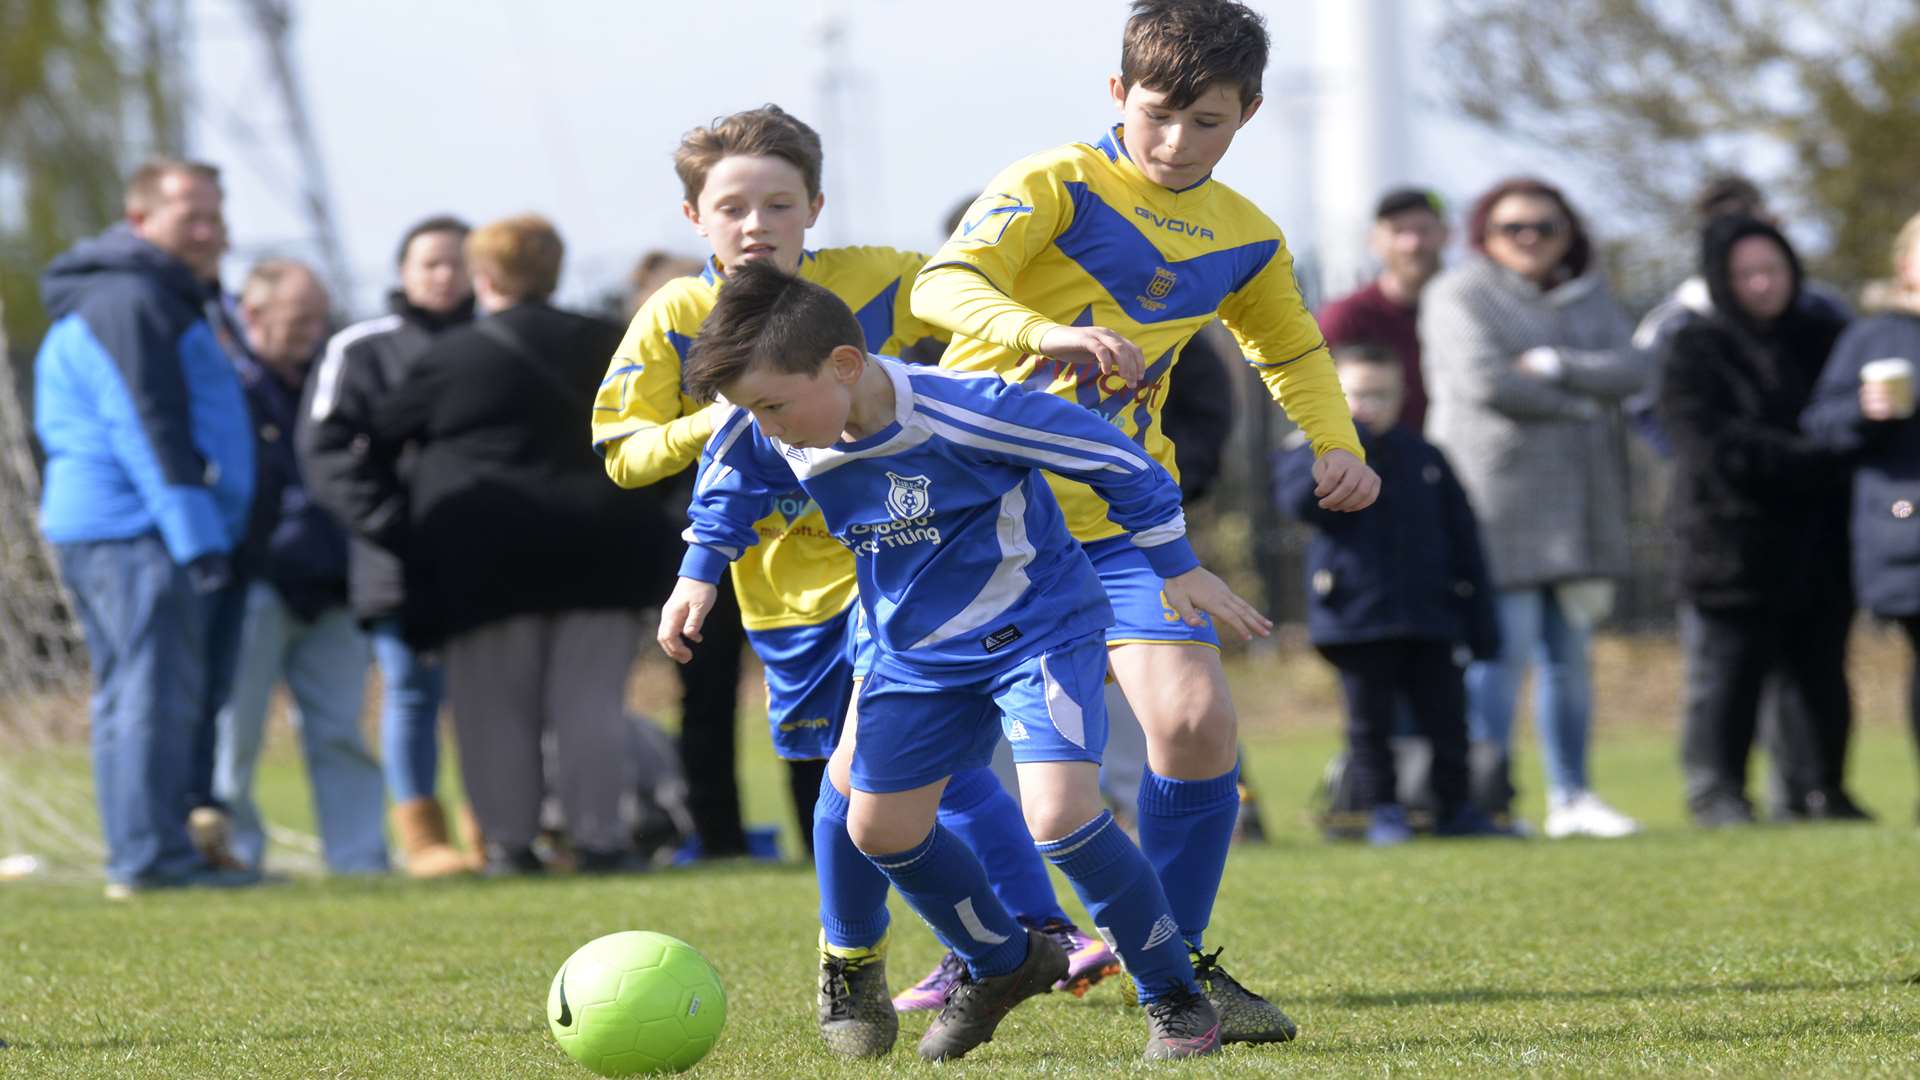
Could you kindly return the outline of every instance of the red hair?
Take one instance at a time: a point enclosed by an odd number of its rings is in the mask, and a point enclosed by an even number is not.
[[[1531,177],[1516,177],[1501,181],[1478,198],[1473,205],[1469,217],[1468,241],[1473,250],[1484,255],[1489,222],[1493,208],[1509,195],[1521,195],[1543,197],[1555,203],[1568,225],[1570,242],[1560,265],[1569,280],[1585,273],[1592,261],[1592,245],[1581,219],[1565,196],[1559,189],[1543,180]]]

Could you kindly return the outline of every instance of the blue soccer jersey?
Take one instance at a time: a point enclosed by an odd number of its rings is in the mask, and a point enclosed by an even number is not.
[[[769,511],[773,497],[799,484],[821,509],[830,532],[854,553],[862,605],[879,645],[874,668],[896,679],[945,681],[980,678],[1112,623],[1112,607],[1083,549],[1071,536],[1040,469],[1083,482],[1100,494],[1113,517],[1164,579],[1199,565],[1186,537],[1179,489],[1167,471],[1098,414],[1057,397],[1027,390],[992,375],[964,375],[871,357],[891,379],[895,395],[895,420],[869,437],[823,449],[795,448],[763,434],[744,409],[729,410],[707,445],[692,506],[682,576],[711,582],[758,537],[753,525]]]

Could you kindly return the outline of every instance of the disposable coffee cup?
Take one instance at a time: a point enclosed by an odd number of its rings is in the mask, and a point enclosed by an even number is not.
[[[1873,384],[1881,387],[1893,397],[1895,416],[1906,419],[1915,413],[1915,369],[1913,361],[1905,358],[1883,358],[1871,361],[1864,365],[1861,371],[1862,384]]]

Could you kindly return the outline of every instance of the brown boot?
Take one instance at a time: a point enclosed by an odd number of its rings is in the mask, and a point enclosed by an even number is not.
[[[231,845],[231,822],[228,814],[218,807],[200,806],[190,812],[187,825],[190,842],[205,862],[219,870],[244,870],[248,869],[233,853]]]
[[[470,869],[466,858],[451,845],[443,809],[435,797],[423,797],[396,804],[392,811],[393,824],[405,871],[415,878],[436,878],[465,873]]]
[[[457,808],[461,829],[467,849],[465,857],[468,868],[476,872],[484,870],[486,865],[485,837],[474,813],[470,802],[463,800]]]

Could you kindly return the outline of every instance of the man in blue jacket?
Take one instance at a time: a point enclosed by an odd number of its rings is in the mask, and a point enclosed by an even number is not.
[[[157,160],[139,168],[127,189],[125,221],[55,259],[42,278],[45,303],[54,320],[36,358],[36,430],[47,456],[41,514],[41,530],[55,546],[89,646],[94,689],[90,713],[94,780],[107,848],[108,895],[117,898],[156,886],[247,883],[254,875],[215,870],[188,840],[187,815],[206,780],[195,745],[205,747],[219,685],[232,663],[216,654],[218,606],[231,593],[231,555],[245,528],[254,478],[253,434],[240,382],[205,313],[227,238],[217,169],[197,163]]]

